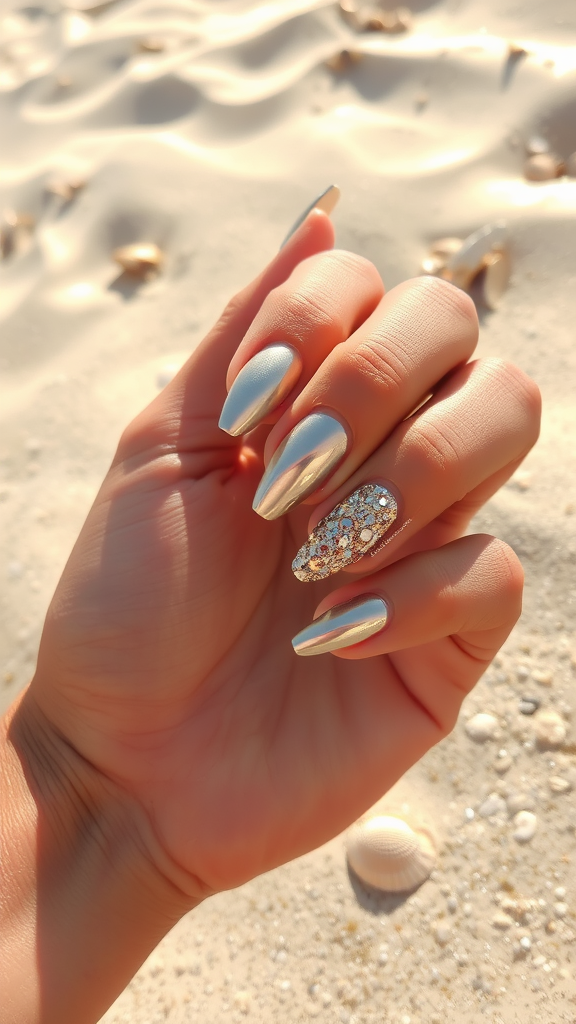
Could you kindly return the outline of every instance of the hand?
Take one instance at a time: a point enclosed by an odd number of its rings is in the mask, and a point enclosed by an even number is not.
[[[486,536],[462,536],[471,516],[514,470],[538,436],[538,389],[518,369],[496,361],[469,363],[478,336],[474,306],[464,293],[434,278],[407,282],[386,295],[374,266],[347,252],[330,252],[331,226],[325,215],[315,212],[255,283],[233,299],[218,323],[175,379],[128,428],[62,577],[46,620],[36,675],[27,698],[87,763],[144,809],[165,859],[157,869],[186,875],[198,896],[230,887],[324,842],[358,816],[453,726],[462,700],[509,633],[520,611],[522,571],[511,549]],[[304,539],[310,511],[313,525],[356,487],[374,478],[388,480],[401,506],[396,537],[374,557],[365,557],[335,582],[301,583],[289,565]],[[269,522],[252,512],[251,503],[263,470],[263,459],[311,409],[319,407],[334,411],[349,433],[347,454],[326,482],[289,513]],[[303,358],[303,373],[290,398],[244,441],[218,429],[229,361],[233,375],[267,340],[290,340]],[[361,594],[382,595],[391,614],[388,626],[362,643],[316,658],[299,658],[289,640],[319,612]],[[410,418],[405,418],[429,391],[435,396]]]

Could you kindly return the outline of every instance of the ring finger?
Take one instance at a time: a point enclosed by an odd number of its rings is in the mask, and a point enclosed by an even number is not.
[[[511,473],[538,437],[540,402],[537,386],[519,369],[498,359],[485,359],[457,368],[420,412],[399,424],[389,437],[342,489],[315,509],[310,520],[311,534],[294,559],[293,570],[298,578],[307,582],[321,579],[354,565],[356,572],[374,571],[419,533],[448,509],[509,467]]]

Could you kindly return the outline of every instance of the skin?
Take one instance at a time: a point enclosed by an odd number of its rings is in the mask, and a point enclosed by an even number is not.
[[[0,751],[0,886],[0,980],[9,1024],[81,1024],[98,1020],[169,927],[201,900],[314,848],[347,826],[453,727],[461,703],[507,636],[521,610],[522,570],[512,550],[490,536],[462,536],[471,515],[504,481],[537,438],[539,415],[538,389],[518,370],[502,365],[465,367],[476,341],[475,313],[467,298],[443,282],[415,284],[385,298],[375,269],[356,257],[321,257],[334,243],[330,220],[315,210],[257,281],[233,299],[214,328],[177,377],[127,429],[65,570],[46,618],[35,678],[6,718]],[[350,489],[383,469],[410,503],[410,528],[369,565],[358,563],[348,577],[304,586],[290,572],[291,557],[305,538],[310,512],[318,520]],[[306,503],[274,523],[254,515],[250,504],[270,452],[316,396],[337,409],[344,365],[348,378],[346,418],[354,441],[345,465]],[[309,360],[297,390],[247,442],[227,436],[216,426],[225,395],[225,369],[232,360],[229,380],[289,315]],[[289,640],[318,613],[359,593],[380,593],[391,606],[391,623],[380,635],[333,655],[301,659],[293,654]],[[362,376],[353,358],[386,318],[413,357],[398,388],[386,372]],[[302,305],[299,289],[327,267],[324,300],[335,316]],[[406,420],[414,401],[450,371],[430,406]],[[424,305],[430,330],[424,358],[416,357]],[[478,435],[483,403],[492,409],[491,424]],[[365,414],[366,402],[387,410],[383,420]]]

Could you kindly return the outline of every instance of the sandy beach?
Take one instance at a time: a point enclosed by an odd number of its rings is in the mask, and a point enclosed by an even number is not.
[[[344,1024],[573,1023],[576,1019],[576,520],[576,175],[531,182],[524,173],[528,151],[539,139],[563,163],[576,151],[576,8],[573,1],[413,0],[410,27],[404,32],[358,31],[329,0],[110,0],[40,0],[34,8],[4,0],[0,7],[0,211],[3,232],[0,283],[0,708],[4,710],[32,676],[44,613],[74,540],[102,480],[123,427],[172,377],[232,294],[260,270],[308,202],[334,181],[343,192],[333,216],[339,245],[373,260],[388,287],[418,274],[433,241],[505,219],[512,267],[510,286],[496,311],[480,306],[481,352],[511,359],[537,380],[545,399],[542,439],[512,480],[486,506],[473,527],[503,537],[522,558],[527,579],[524,615],[503,650],[465,703],[456,729],[382,798],[381,807],[427,816],[438,840],[439,858],[431,877],[412,895],[384,896],[364,888],[347,870],[343,837],[234,891],[215,896],[183,920],[152,954],[100,1024],[187,1024],[337,1022]],[[130,278],[112,261],[115,248],[134,242],[155,243],[165,255],[161,273],[143,282]],[[549,710],[561,716],[566,735],[554,746],[538,738],[538,721]],[[485,741],[472,738],[465,726],[476,713],[493,714],[498,724]],[[523,810],[535,815],[533,837],[515,839],[516,815]]]

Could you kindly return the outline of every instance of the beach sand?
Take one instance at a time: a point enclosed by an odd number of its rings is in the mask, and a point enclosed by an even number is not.
[[[576,177],[529,183],[523,173],[528,140],[542,135],[564,161],[576,150],[576,8],[573,0],[444,0],[412,3],[413,27],[405,33],[355,32],[326,0],[185,0],[109,2],[85,11],[81,0],[24,7],[7,0],[0,6],[0,209],[31,215],[35,227],[20,229],[17,250],[0,262],[0,702],[4,709],[31,677],[45,610],[70,548],[111,459],[121,428],[171,377],[232,295],[270,259],[293,220],[318,192],[336,181],[343,196],[333,215],[338,244],[374,260],[388,287],[417,274],[434,238],[462,236],[498,219],[507,220],[514,275],[498,311],[481,310],[481,352],[513,360],[537,380],[545,396],[542,440],[513,479],[484,509],[473,526],[505,538],[523,560],[527,578],[524,618],[465,705],[455,731],[407,775],[383,804],[428,814],[439,838],[438,868],[416,893],[392,898],[368,892],[347,874],[343,839],[202,905],[168,935],[103,1019],[104,1024],[253,1021],[419,1024],[576,1021],[576,772],[575,685],[576,429]],[[114,247],[137,241],[157,243],[167,255],[163,273],[143,284],[125,278],[110,258]],[[541,750],[535,740],[536,718],[519,712],[521,696],[533,697],[565,719],[566,739],[560,750]],[[479,745],[468,736],[464,724],[476,712],[493,713],[500,723],[495,737]],[[523,845],[514,838],[514,814],[522,808],[536,813],[536,835]],[[69,199],[45,191],[55,183],[85,182]],[[325,63],[345,49],[361,55],[337,71]]]

